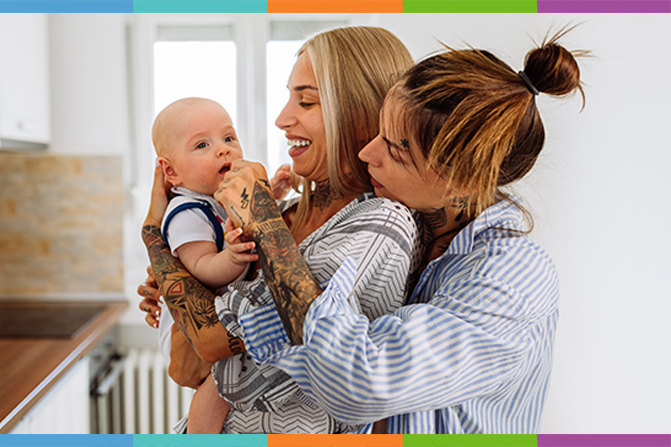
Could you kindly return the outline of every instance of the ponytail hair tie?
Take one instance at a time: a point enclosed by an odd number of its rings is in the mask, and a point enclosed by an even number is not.
[[[537,89],[528,77],[524,71],[519,71],[518,74],[521,77],[529,91],[535,96],[539,95],[540,92]]]

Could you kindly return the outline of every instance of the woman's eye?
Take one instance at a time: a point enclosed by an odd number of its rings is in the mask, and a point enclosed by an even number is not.
[[[402,155],[398,149],[394,146],[388,142],[386,142],[386,146],[390,157],[395,162],[403,164],[404,162]]]
[[[305,101],[301,101],[299,104],[300,106],[304,108],[308,108],[314,105],[316,103],[307,102]]]

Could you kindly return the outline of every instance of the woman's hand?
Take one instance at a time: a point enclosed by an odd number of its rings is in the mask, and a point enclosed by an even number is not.
[[[151,266],[147,266],[147,270],[148,278],[138,286],[137,293],[143,298],[139,304],[139,309],[146,313],[145,320],[151,327],[158,328],[161,309],[160,304],[163,300],[153,273]]]
[[[170,190],[172,186],[165,178],[162,170],[160,166],[155,166],[154,179],[151,194],[151,199],[148,213],[144,222],[143,227],[147,225],[152,225],[159,228],[168,205],[170,193]]]
[[[214,195],[215,199],[226,209],[229,217],[236,227],[244,228],[246,234],[254,221],[258,221],[259,216],[253,216],[251,211],[254,205],[259,205],[258,200],[262,200],[264,207],[268,198],[275,204],[265,168],[261,164],[244,160],[236,160],[231,164],[231,169],[221,183],[219,189]]]

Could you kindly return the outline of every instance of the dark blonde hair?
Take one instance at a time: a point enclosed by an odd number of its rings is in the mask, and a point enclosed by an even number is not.
[[[388,91],[398,80],[401,75],[414,64],[413,58],[403,43],[391,32],[382,28],[366,26],[354,26],[333,29],[316,35],[308,40],[299,51],[299,56],[304,53],[308,55],[316,78],[326,133],[327,159],[330,187],[337,194],[361,193],[372,189],[365,164],[358,157],[358,152],[379,133],[379,113]],[[301,200],[293,223],[294,227],[302,225],[308,217],[310,196],[314,186],[308,179],[301,179]]]
[[[396,120],[404,123],[405,130],[420,148],[429,166],[446,179],[451,196],[465,194],[472,219],[499,198],[505,195],[499,188],[523,177],[533,166],[544,144],[545,133],[532,90],[517,72],[488,51],[475,49],[455,50],[448,47],[446,52],[425,59],[408,71],[392,94],[408,106]],[[584,94],[580,79],[580,71],[575,58],[587,52],[570,52],[556,42],[569,30],[564,29],[526,54],[524,72],[538,92],[558,96],[568,95],[577,91],[581,92],[584,108]]]

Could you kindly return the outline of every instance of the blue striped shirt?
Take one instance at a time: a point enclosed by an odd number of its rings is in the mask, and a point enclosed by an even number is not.
[[[357,263],[350,257],[336,273],[326,289],[310,307],[304,324],[304,346],[290,346],[276,311],[270,304],[240,317],[246,347],[255,360],[275,365],[289,373],[306,393],[337,419],[349,424],[369,422],[388,417],[388,433],[537,433],[548,390],[558,312],[558,280],[554,265],[547,253],[527,236],[517,231],[523,229],[522,216],[518,208],[509,202],[499,202],[488,209],[459,233],[442,256],[432,261],[423,273],[408,305],[372,321],[352,310],[346,299],[356,282]]]

